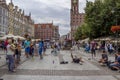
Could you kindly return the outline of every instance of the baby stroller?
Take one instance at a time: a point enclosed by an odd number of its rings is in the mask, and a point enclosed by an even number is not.
[[[85,47],[85,52],[89,53],[90,51],[90,47],[88,46]]]

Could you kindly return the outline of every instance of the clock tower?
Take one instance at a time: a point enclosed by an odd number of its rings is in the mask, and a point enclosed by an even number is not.
[[[71,13],[76,14],[80,13],[79,12],[79,0],[71,0]]]
[[[79,0],[71,0],[71,6],[70,15],[70,19],[71,33],[71,39],[74,39],[74,35],[77,29],[81,24],[82,26],[82,24],[84,20],[84,13],[79,13]]]

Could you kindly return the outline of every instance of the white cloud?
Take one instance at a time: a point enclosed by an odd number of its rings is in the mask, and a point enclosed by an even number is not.
[[[59,25],[60,30],[60,34],[63,35],[69,32],[70,30],[70,12],[71,4],[71,0],[13,0],[14,5],[16,6],[16,5],[20,8],[24,10],[26,14],[29,14],[30,11],[32,13],[32,17],[35,21],[35,23],[43,23],[41,22],[46,23],[51,22],[53,21],[55,25]],[[84,9],[86,0],[79,0],[79,9],[80,7],[79,11],[81,12],[84,12]],[[8,4],[10,1],[10,0],[6,0]],[[91,0],[89,1],[93,1],[95,0]]]

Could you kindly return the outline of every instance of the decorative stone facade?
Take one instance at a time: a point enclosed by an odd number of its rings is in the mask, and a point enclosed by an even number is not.
[[[53,40],[58,40],[59,38],[59,27],[54,25],[52,24],[54,23],[44,23],[40,24],[35,24],[34,28],[35,26],[34,30],[35,29],[34,33],[35,31],[35,38],[37,39],[50,40],[50,41]]]
[[[11,1],[8,6],[9,12],[9,33],[16,35],[18,35],[23,36],[27,34],[28,35],[32,36],[33,38],[34,34],[33,30],[34,31],[33,27],[34,29],[34,22],[31,18],[31,12],[29,15],[25,15],[24,12],[24,10],[18,9],[18,6],[14,6],[13,2],[12,1],[12,0]]]

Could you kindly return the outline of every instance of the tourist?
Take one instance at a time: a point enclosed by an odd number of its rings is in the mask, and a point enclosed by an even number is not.
[[[43,55],[45,56],[47,54],[45,54],[47,46],[44,44],[43,49]]]
[[[92,60],[95,56],[96,58],[96,43],[93,41],[91,44],[91,48]]]
[[[21,52],[21,48],[20,44],[15,44],[16,48],[15,49],[15,55],[14,53],[16,67],[17,67],[20,62],[21,58],[20,60]]]
[[[38,47],[39,47],[38,41],[35,41],[34,48],[34,55],[37,56],[38,56],[39,52],[38,53],[39,49]]]
[[[29,53],[32,58],[34,57],[34,48],[32,43],[30,46],[30,52]]]
[[[119,70],[120,68],[120,47],[118,50],[117,58],[116,56],[116,61],[115,62],[110,64],[110,68],[114,70]]]
[[[76,55],[75,58],[71,52],[71,54],[72,62],[76,63],[80,63],[82,66],[82,64],[84,61],[83,62],[82,57],[79,57],[79,59]]]
[[[109,43],[108,50],[109,54],[113,54],[112,53],[114,49],[112,43]]]
[[[29,57],[30,45],[31,41],[30,43],[30,39],[26,39],[28,40],[25,40],[24,44],[25,48],[25,53],[27,59]]]
[[[14,55],[15,47],[13,43],[13,40],[9,39],[8,42],[7,49],[7,53],[8,63],[8,67],[9,71],[14,72],[15,72],[15,62]]]
[[[43,55],[42,55],[44,44],[42,40],[40,40],[39,45],[39,53],[40,59],[43,59]]]
[[[4,42],[3,47],[4,45],[4,52],[7,52],[7,48],[8,42],[8,37]]]
[[[108,56],[105,51],[104,49],[103,52],[101,56],[103,57],[99,60],[99,63],[102,65],[108,64]]]

